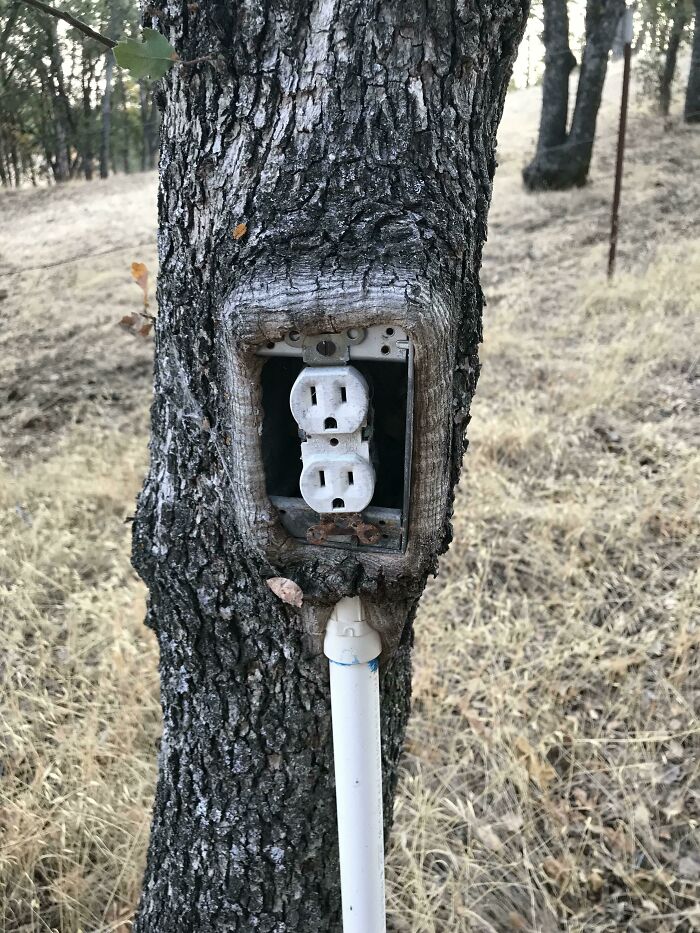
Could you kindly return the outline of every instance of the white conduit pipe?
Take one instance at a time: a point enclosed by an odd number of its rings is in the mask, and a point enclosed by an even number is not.
[[[360,598],[346,597],[337,602],[326,629],[324,651],[330,662],[330,680],[343,922],[343,933],[386,933],[385,907],[382,784],[378,659],[381,649],[381,638],[364,620]]]

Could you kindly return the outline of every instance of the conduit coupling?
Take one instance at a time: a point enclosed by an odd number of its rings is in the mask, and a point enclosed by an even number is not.
[[[382,783],[378,659],[381,650],[381,638],[365,621],[359,597],[347,597],[338,602],[328,623],[323,649],[330,662],[330,682],[343,919],[343,933],[386,933],[385,909]]]

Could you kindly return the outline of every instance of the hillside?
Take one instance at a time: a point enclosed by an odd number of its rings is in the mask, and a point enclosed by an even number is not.
[[[648,115],[635,91],[630,121],[617,277],[611,286],[604,277],[620,75],[614,68],[602,112],[591,183],[575,193],[526,195],[519,173],[534,144],[540,90],[513,92],[499,136],[499,163],[482,277],[488,300],[482,373],[455,515],[455,541],[426,592],[416,624],[414,703],[388,861],[390,929],[407,933],[459,933],[469,931],[683,931],[700,929],[699,545],[700,131]],[[117,321],[140,306],[128,265],[138,259],[156,271],[154,174],[0,194],[0,545],[1,687],[0,896],[3,931],[126,932],[135,905],[147,838],[159,729],[156,644],[143,622],[144,589],[129,566],[129,518],[147,459],[151,342],[126,334]]]

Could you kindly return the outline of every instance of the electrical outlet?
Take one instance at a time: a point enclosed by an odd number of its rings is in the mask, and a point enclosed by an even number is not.
[[[290,394],[290,406],[295,419],[302,430],[308,435],[319,435],[333,433],[349,434],[366,425],[369,405],[369,388],[366,380],[358,370],[351,366],[305,367],[295,381]]]
[[[365,325],[360,321],[340,332],[302,333],[293,329],[261,344],[256,352],[264,361],[260,375],[263,413],[261,445],[266,491],[283,527],[294,540],[318,546],[381,552],[402,552],[407,542],[413,433],[413,342],[405,330],[395,323]]]
[[[304,435],[301,446],[303,467],[300,479],[300,490],[305,503],[319,513],[359,512],[369,504],[374,493],[375,475],[371,461],[368,442],[363,436],[363,429],[367,424],[369,409],[369,390],[367,382],[360,372],[351,366],[306,366],[296,379],[290,394],[290,405],[293,415]]]
[[[317,456],[311,456],[303,449],[308,445],[308,441],[301,446],[304,464],[300,480],[300,487],[303,499],[311,508],[320,513],[359,512],[368,506],[374,492],[375,480],[374,470],[369,460],[352,451],[340,454],[321,453]]]

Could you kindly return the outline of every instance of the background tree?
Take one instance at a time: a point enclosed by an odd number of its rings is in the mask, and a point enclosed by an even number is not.
[[[689,8],[687,0],[677,0],[671,6],[669,13],[669,26],[663,65],[660,77],[658,94],[659,108],[662,115],[668,115],[671,102],[671,91],[676,71],[678,53],[689,18]]]
[[[684,121],[691,123],[700,122],[700,0],[694,0],[694,28],[689,76],[686,92],[684,110]]]
[[[26,181],[48,180],[62,182],[80,175],[91,180],[95,161],[99,154],[99,175],[104,178],[114,164],[112,150],[120,152],[120,165],[127,171],[133,165],[154,167],[158,118],[151,85],[142,88],[128,76],[120,76],[117,91],[118,112],[115,116],[113,58],[93,39],[18,0],[0,0],[0,185],[19,185]],[[73,0],[65,8],[96,30],[113,38],[137,30],[138,10],[134,0]]]
[[[523,171],[524,184],[530,189],[563,189],[584,184],[587,179],[593,150],[596,122],[601,99],[609,55],[620,19],[625,8],[624,0],[588,0],[586,8],[585,40],[571,125],[567,132],[569,105],[569,76],[575,62],[569,46],[569,32],[566,0],[544,0],[544,18],[545,72],[543,82],[542,114],[536,152],[532,161]]]
[[[143,897],[135,928],[140,933],[191,931],[330,931],[339,929],[339,891],[327,665],[319,637],[332,605],[341,596],[360,592],[388,640],[382,682],[385,815],[390,820],[397,765],[409,708],[411,621],[426,577],[449,540],[451,492],[463,456],[463,433],[477,376],[482,303],[479,272],[495,159],[495,134],[527,11],[525,3],[506,0],[448,5],[415,1],[335,4],[211,0],[196,9],[172,2],[158,25],[185,59],[216,55],[216,63],[171,70],[164,82],[159,224],[160,256],[151,462],[134,523],[134,563],[150,589],[148,621],[159,637],[164,735]],[[417,575],[400,579],[358,553],[273,546],[279,532],[251,464],[260,459],[256,413],[260,406],[254,355],[245,348],[260,338],[259,321],[273,328],[333,329],[358,306],[374,321],[440,309],[441,328],[430,340],[445,351],[438,370],[419,372],[417,431],[426,426],[428,396],[439,395],[445,434],[435,449],[432,514],[414,517],[412,545]],[[264,582],[273,575],[293,578],[306,594],[301,612],[275,598]],[[234,411],[246,424],[234,431]],[[270,549],[257,536],[272,535]]]

